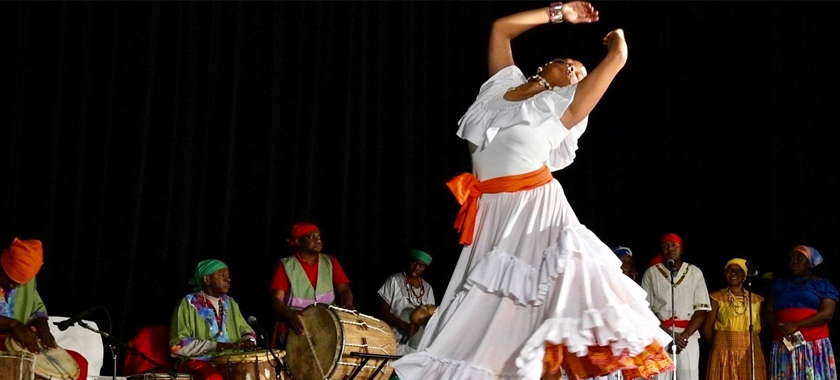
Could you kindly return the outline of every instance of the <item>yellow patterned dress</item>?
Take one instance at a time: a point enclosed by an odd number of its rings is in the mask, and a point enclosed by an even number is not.
[[[710,354],[706,380],[743,380],[750,379],[749,307],[744,296],[733,295],[727,288],[710,294],[710,298],[718,303],[718,310],[714,326],[713,346]],[[755,380],[766,380],[766,364],[758,334],[761,328],[760,315],[760,307],[763,297],[754,294],[752,298],[752,310],[754,330]]]

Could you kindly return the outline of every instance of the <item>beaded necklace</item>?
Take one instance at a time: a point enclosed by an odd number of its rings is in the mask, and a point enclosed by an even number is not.
[[[746,297],[746,292],[740,296],[735,296],[727,286],[727,297],[729,302],[732,306],[731,308],[733,316],[740,316],[744,314],[747,310]],[[740,298],[740,302],[736,301],[736,297]]]
[[[407,274],[403,273],[405,279],[405,283],[408,296],[408,300],[411,305],[416,306],[422,306],[425,294],[425,286],[423,286],[421,279],[421,286],[418,288],[414,288],[410,282]]]

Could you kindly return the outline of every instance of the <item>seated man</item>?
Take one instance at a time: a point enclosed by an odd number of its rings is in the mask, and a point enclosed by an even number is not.
[[[181,300],[172,316],[169,342],[171,354],[180,360],[176,367],[179,372],[191,374],[195,380],[223,380],[222,376],[208,361],[222,351],[230,349],[256,349],[256,335],[241,314],[238,304],[226,294],[230,288],[231,279],[229,271],[224,263],[218,260],[210,259],[199,263],[190,284],[195,286],[195,292],[187,295]]]
[[[435,304],[435,299],[431,285],[422,278],[423,273],[431,262],[432,258],[428,253],[415,249],[410,252],[410,258],[406,271],[391,275],[379,290],[380,300],[379,313],[383,320],[391,326],[398,343],[397,355],[404,355],[416,351],[424,330],[423,325],[428,321],[429,313],[424,321],[411,322],[410,316],[413,311],[422,306]]]
[[[0,256],[0,265],[3,269],[0,273],[0,350],[1,352],[8,334],[24,348],[34,353],[39,353],[42,348],[56,348],[57,344],[49,329],[47,310],[37,290],[35,277],[43,264],[43,251],[41,242],[37,240],[22,240],[15,238],[9,248],[4,250]],[[80,379],[86,377],[87,369],[87,363],[81,356],[70,353],[79,365],[81,370]]]
[[[300,223],[293,226],[288,242],[294,249],[294,256],[284,257],[276,267],[271,286],[273,308],[279,317],[289,321],[291,329],[301,335],[304,331],[303,324],[300,319],[300,310],[315,303],[334,304],[338,293],[338,306],[349,309],[353,309],[353,296],[349,286],[349,280],[335,257],[321,253],[322,248],[321,233],[317,226],[307,223]],[[287,330],[284,323],[279,322],[275,325],[272,341],[275,347],[282,347]]]

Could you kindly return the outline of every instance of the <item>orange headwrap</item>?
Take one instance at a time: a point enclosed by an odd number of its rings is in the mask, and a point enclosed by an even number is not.
[[[293,226],[290,235],[290,240],[294,240],[298,239],[308,233],[315,231],[319,231],[319,229],[316,225],[309,223],[298,223]]]
[[[4,250],[0,256],[0,264],[8,277],[13,281],[22,285],[27,283],[35,277],[43,264],[43,252],[41,240],[22,240],[15,238],[9,248]]]

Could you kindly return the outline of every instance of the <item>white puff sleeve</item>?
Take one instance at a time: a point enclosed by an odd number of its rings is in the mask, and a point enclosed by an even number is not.
[[[516,66],[508,66],[497,73],[484,83],[475,101],[459,121],[458,136],[472,143],[480,149],[487,148],[500,129],[520,125],[527,125],[541,129],[549,139],[551,150],[547,164],[552,171],[560,170],[573,162],[578,145],[578,140],[585,131],[588,120],[588,116],[569,130],[560,122],[560,118],[571,103],[574,97],[576,86],[556,87],[549,91],[544,91],[530,98],[520,101],[508,101],[500,100],[508,89],[526,83],[526,78]]]

